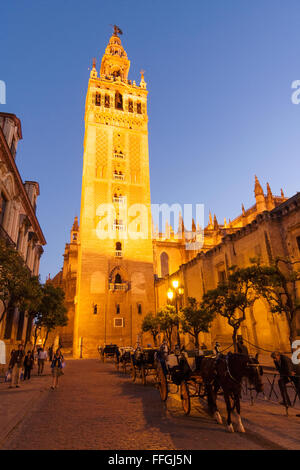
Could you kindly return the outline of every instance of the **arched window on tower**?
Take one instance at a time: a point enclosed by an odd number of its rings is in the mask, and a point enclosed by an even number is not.
[[[114,70],[112,74],[114,78],[121,76],[121,74],[120,70]],[[115,54],[118,54],[118,51],[115,51]]]
[[[111,107],[110,106],[110,97],[107,93],[105,96],[105,101],[104,106],[107,108]]]
[[[141,102],[137,102],[137,112],[138,114],[142,114],[142,111]]]
[[[101,106],[101,95],[100,93],[96,93],[95,98],[95,105],[97,106]]]
[[[115,97],[115,107],[116,109],[123,110],[123,99],[122,95],[118,92],[116,92]]]
[[[164,252],[160,254],[161,272],[161,277],[165,277],[165,276],[169,275],[169,255],[168,257],[167,253]]]

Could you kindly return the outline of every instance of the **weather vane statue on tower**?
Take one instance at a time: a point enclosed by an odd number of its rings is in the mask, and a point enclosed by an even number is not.
[[[118,36],[118,34],[122,35],[123,33],[121,29],[116,25],[111,25],[114,29],[114,35]]]

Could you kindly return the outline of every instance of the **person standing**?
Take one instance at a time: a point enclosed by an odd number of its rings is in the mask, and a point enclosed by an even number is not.
[[[248,348],[245,345],[242,337],[239,337],[237,341],[237,352],[244,355],[249,356]]]
[[[9,366],[12,370],[12,375],[11,384],[9,388],[15,387],[14,386],[19,389],[20,373],[23,363],[24,352],[23,345],[19,343],[18,350],[13,350],[10,361]]]
[[[289,382],[293,382],[298,395],[300,398],[300,383],[299,378],[296,374],[295,368],[293,362],[289,357],[284,355],[277,351],[274,351],[271,355],[274,361],[275,366],[280,375],[280,380],[279,378],[278,383],[283,400],[282,404],[286,406],[286,407],[290,407],[291,405],[290,399],[285,385]]]
[[[43,347],[39,349],[38,356],[38,375],[42,375],[43,373],[45,360],[47,359],[47,353],[44,349]]]
[[[63,373],[62,369],[63,367],[64,359],[60,349],[58,348],[52,360],[51,366],[52,372],[52,377],[53,377],[51,389],[53,390],[58,387],[58,379]]]
[[[28,351],[26,357],[25,355],[23,366],[24,364],[24,379],[25,381],[27,377],[28,381],[30,379],[31,371],[33,367],[34,363],[34,360],[33,355],[31,351]]]

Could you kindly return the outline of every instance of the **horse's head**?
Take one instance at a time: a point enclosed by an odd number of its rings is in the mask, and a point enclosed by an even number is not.
[[[257,353],[255,357],[249,357],[246,366],[246,374],[251,384],[254,385],[256,392],[259,393],[263,391],[263,384],[262,379],[263,371],[262,367],[259,363],[258,359],[258,355]]]

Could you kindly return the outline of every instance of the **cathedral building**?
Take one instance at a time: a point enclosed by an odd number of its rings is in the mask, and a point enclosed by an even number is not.
[[[268,183],[266,194],[256,176],[254,189],[255,203],[248,209],[242,208],[242,212],[233,221],[225,219],[222,225],[210,212],[208,225],[202,230],[193,221],[191,230],[186,230],[181,216],[177,232],[173,229],[168,220],[164,234],[152,227],[151,214],[148,143],[147,91],[143,73],[139,85],[127,78],[130,63],[119,36],[120,31],[116,26],[102,59],[99,76],[94,59],[86,95],[84,144],[80,227],[76,216],[70,235],[70,241],[65,248],[63,270],[51,281],[65,290],[69,319],[69,325],[59,330],[64,348],[72,350],[74,357],[91,357],[97,355],[97,347],[109,342],[123,346],[149,342],[141,333],[142,318],[149,312],[155,313],[167,303],[167,292],[172,280],[177,279],[184,289],[183,306],[190,296],[200,300],[204,292],[217,286],[218,282],[225,279],[231,265],[243,267],[250,264],[250,258],[260,256],[264,264],[270,264],[277,255],[300,259],[300,195],[287,199],[281,190],[281,196],[274,196]],[[264,347],[286,349],[288,340],[287,326],[284,318],[272,315],[263,301],[259,300],[254,306],[240,332],[248,340]],[[210,345],[217,339],[225,344],[230,343],[231,331],[222,318],[216,318],[209,334],[202,335],[202,340]],[[190,241],[195,242],[191,250]]]

